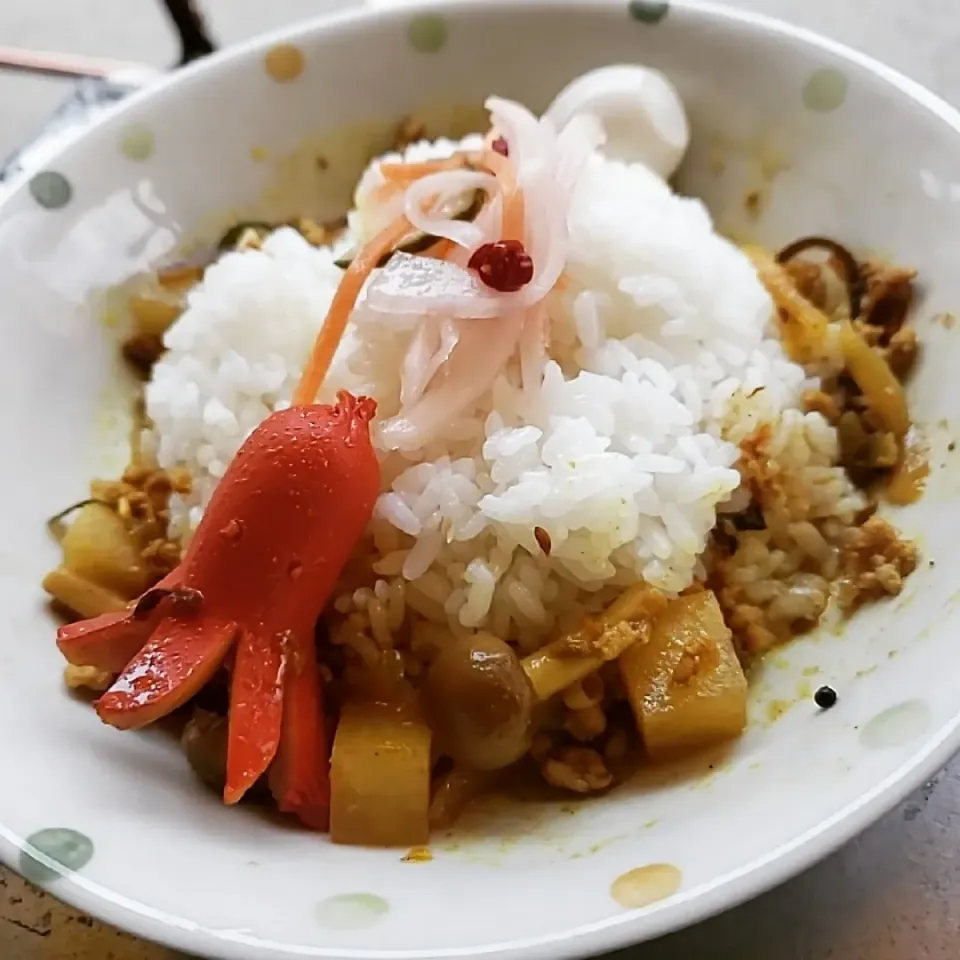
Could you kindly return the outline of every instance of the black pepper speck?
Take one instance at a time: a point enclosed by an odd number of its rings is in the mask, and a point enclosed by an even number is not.
[[[835,690],[831,687],[826,685],[819,688],[814,695],[814,700],[817,706],[824,710],[829,709],[837,703],[838,696]]]

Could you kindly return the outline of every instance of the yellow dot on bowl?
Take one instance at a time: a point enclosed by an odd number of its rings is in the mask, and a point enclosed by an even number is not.
[[[251,158],[254,162],[259,163],[265,162],[268,159],[269,155],[267,148],[263,147],[253,147],[250,152]]]
[[[300,76],[304,68],[304,57],[299,48],[291,44],[279,44],[268,51],[264,59],[264,64],[267,74],[275,81],[281,83],[292,82]]]
[[[803,101],[806,107],[815,112],[831,112],[841,107],[845,99],[848,87],[847,77],[839,70],[832,68],[824,68],[814,71],[808,78],[803,88],[802,95]]]
[[[624,873],[613,882],[610,891],[612,898],[621,906],[627,909],[637,909],[645,907],[673,895],[680,887],[682,880],[682,873],[676,866],[666,863],[655,863],[633,869]]]

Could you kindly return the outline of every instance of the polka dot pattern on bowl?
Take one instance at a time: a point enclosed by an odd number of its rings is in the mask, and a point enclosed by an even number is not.
[[[860,741],[865,748],[875,750],[902,747],[918,739],[928,730],[932,723],[932,715],[929,706],[921,700],[907,700],[879,712],[860,728]]]
[[[42,171],[34,176],[29,183],[29,190],[35,201],[42,207],[49,210],[54,210],[63,208],[70,202],[73,192],[71,185],[65,176],[55,171]]]
[[[150,128],[142,124],[136,124],[126,127],[120,136],[120,153],[131,161],[140,162],[148,160],[153,154],[155,146],[155,140],[154,135]]]
[[[823,68],[815,71],[810,75],[803,87],[802,96],[804,105],[811,111],[821,113],[833,112],[842,106],[846,98],[848,83],[846,76],[839,70],[832,68]]]
[[[620,875],[612,884],[610,890],[611,897],[624,909],[641,909],[673,895],[682,885],[682,873],[675,865],[667,863],[655,863],[632,869]]]
[[[292,44],[278,44],[267,51],[264,60],[264,67],[269,77],[279,83],[289,83],[297,79],[303,72],[305,64],[303,55],[299,48]]]
[[[426,13],[415,16],[410,22],[407,33],[409,43],[415,50],[421,53],[435,53],[441,50],[446,43],[448,32],[446,19],[440,14],[434,13]]]
[[[349,893],[329,897],[318,904],[316,914],[318,920],[322,926],[339,930],[351,930],[368,928],[378,922],[389,911],[389,904],[383,897],[368,893]]]
[[[628,7],[629,14],[632,19],[643,24],[654,25],[662,21],[666,16],[669,10],[669,0],[630,0]]]
[[[85,835],[69,828],[48,828],[36,832],[27,837],[20,854],[18,870],[28,880],[36,884],[45,884],[56,880],[65,875],[81,869],[91,860],[94,852],[93,842]],[[43,862],[34,854],[40,853],[64,869],[59,870]]]

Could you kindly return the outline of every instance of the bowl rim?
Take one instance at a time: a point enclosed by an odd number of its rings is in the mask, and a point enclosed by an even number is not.
[[[469,947],[420,950],[387,950],[332,948],[270,941],[229,930],[214,930],[155,909],[74,873],[51,890],[59,899],[131,934],[171,948],[226,960],[280,960],[295,957],[315,957],[329,960],[441,960],[456,957],[487,957],[503,960],[565,960],[624,948],[696,924],[780,885],[832,853],[886,813],[934,775],[960,748],[960,709],[922,747],[873,788],[817,825],[734,871],[669,898],[651,911],[631,910],[594,922],[541,935]],[[417,0],[387,9],[365,5],[319,15],[260,34],[219,51],[167,75],[101,113],[91,123],[64,136],[46,162],[53,164],[97,129],[190,82],[192,78],[221,70],[279,44],[335,33],[340,28],[375,19],[399,20],[438,11],[454,17],[463,10],[474,14],[544,8],[574,12],[622,10],[626,0]],[[723,23],[775,39],[788,40],[851,64],[897,90],[917,107],[934,115],[957,135],[960,153],[960,111],[913,79],[857,49],[808,29],[750,10],[728,7],[712,0],[669,0],[670,6],[703,21]],[[15,871],[24,840],[0,822],[0,861]],[[33,173],[24,170],[9,180],[0,196],[0,214],[27,187]],[[59,865],[40,854],[37,858],[56,871]]]

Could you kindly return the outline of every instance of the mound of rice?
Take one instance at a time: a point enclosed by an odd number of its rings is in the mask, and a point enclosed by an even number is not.
[[[367,546],[378,581],[346,585],[337,606],[344,613],[364,607],[373,637],[386,643],[409,614],[457,633],[482,626],[529,649],[547,633],[602,601],[606,589],[642,578],[667,591],[680,591],[704,573],[701,557],[720,512],[743,508],[739,446],[765,423],[791,477],[790,502],[804,504],[784,519],[811,550],[819,549],[818,524],[849,518],[861,503],[838,466],[836,434],[821,416],[798,410],[807,374],[786,358],[773,329],[773,305],[746,256],[716,232],[702,202],[677,196],[651,171],[593,156],[577,188],[570,217],[571,247],[564,286],[549,299],[549,362],[539,391],[523,390],[516,361],[474,406],[446,425],[441,437],[424,449],[389,453],[381,447],[383,486]],[[189,534],[240,442],[270,411],[286,406],[341,275],[330,250],[313,248],[293,229],[280,229],[255,250],[227,254],[211,267],[166,338],[167,353],[157,364],[145,395],[153,448],[161,467],[188,466],[195,480],[193,493],[177,507],[178,533]],[[396,414],[400,403],[400,362],[418,318],[384,318],[359,303],[324,390],[324,400],[343,388],[377,398],[379,420]]]

